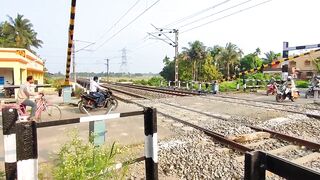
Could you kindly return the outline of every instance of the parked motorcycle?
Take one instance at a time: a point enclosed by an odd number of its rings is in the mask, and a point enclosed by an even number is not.
[[[305,94],[305,97],[306,99],[310,98],[314,98],[314,88],[318,88],[320,87],[309,86]]]
[[[277,84],[275,83],[271,83],[273,84],[268,84],[267,86],[267,90],[266,95],[268,96],[270,94],[274,95],[276,92],[277,86],[276,88]]]
[[[289,86],[289,87],[284,86],[286,85],[282,85],[279,87],[277,87],[276,101],[278,102],[282,102],[287,98],[291,100],[293,103],[299,96],[299,91],[297,89],[293,89],[293,88]]]
[[[90,94],[84,93],[81,95],[81,99],[78,104],[79,109],[81,113],[86,113],[92,110],[102,108],[107,108],[113,106],[113,110],[115,110],[118,106],[118,101],[115,99],[110,90],[105,90],[107,91],[102,91],[100,92],[104,95],[104,99],[103,106],[98,106],[97,104],[97,100],[98,98]]]

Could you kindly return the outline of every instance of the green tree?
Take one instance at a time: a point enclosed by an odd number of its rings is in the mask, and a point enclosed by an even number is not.
[[[249,54],[243,57],[240,62],[240,68],[243,70],[247,70],[259,67],[263,64],[262,59],[258,57],[259,56],[255,53],[250,53],[252,54]]]
[[[31,51],[31,47],[39,48],[43,42],[41,40],[37,39],[37,33],[33,30],[33,26],[29,19],[24,18],[23,15],[18,14],[16,18],[14,20],[12,17],[8,16],[9,20],[2,23],[1,24],[0,31],[1,29],[0,36],[0,46],[3,47],[10,47],[25,48]]]
[[[201,63],[202,65],[207,54],[206,49],[206,48],[203,44],[203,43],[197,40],[198,41],[190,42],[188,43],[189,47],[190,48],[184,47],[183,46],[183,50],[182,54],[184,55],[184,59],[191,61],[192,65],[192,79],[194,80],[198,80],[199,73],[201,70]]]
[[[161,72],[160,73],[160,74],[165,80],[170,81],[174,81],[174,72],[175,64],[173,60],[172,62],[168,56],[164,56],[166,57],[163,60],[164,66]]]
[[[268,51],[270,52],[265,53],[266,58],[263,58],[264,63],[270,63],[275,60],[279,58],[281,55],[280,53],[276,53],[272,51]]]
[[[210,82],[210,81],[219,79],[223,76],[222,75],[213,64],[212,61],[213,63],[213,57],[209,55],[208,55],[205,60],[205,61],[203,65],[203,73],[202,73],[203,75],[201,80],[208,82]]]
[[[210,53],[213,59],[212,63],[218,68],[219,68],[218,65],[219,65],[218,60],[218,56],[221,52],[223,49],[224,48],[218,45],[215,45],[215,46],[208,48],[208,50]]]
[[[221,69],[224,76],[229,78],[230,76],[230,72],[232,71],[234,72],[236,65],[238,65],[240,63],[240,59],[242,54],[242,52],[236,45],[231,43],[227,43],[226,47],[222,49],[217,58],[218,58],[219,64],[220,69]]]

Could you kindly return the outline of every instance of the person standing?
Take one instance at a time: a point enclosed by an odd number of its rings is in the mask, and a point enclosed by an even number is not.
[[[36,119],[35,118],[36,107],[37,107],[36,103],[34,101],[30,100],[30,96],[36,96],[37,94],[31,91],[31,85],[32,85],[34,81],[33,76],[28,76],[26,80],[27,81],[26,83],[21,85],[18,92],[17,97],[18,103],[26,106],[30,106],[31,108],[31,114],[29,118],[27,119],[32,120]]]

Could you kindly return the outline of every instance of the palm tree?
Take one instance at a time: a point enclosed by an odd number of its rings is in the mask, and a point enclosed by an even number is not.
[[[9,20],[9,22],[7,21],[2,24],[1,32],[0,35],[4,38],[6,39],[7,43],[4,43],[0,44],[1,46],[6,47],[12,47],[25,48],[31,51],[31,47],[39,48],[43,42],[41,40],[37,39],[37,33],[33,30],[33,26],[29,19],[23,18],[23,15],[18,14],[16,18],[14,20],[12,17],[8,16]]]
[[[193,80],[197,80],[198,72],[201,72],[201,69],[199,70],[197,69],[201,68],[201,63],[202,63],[205,58],[207,54],[206,52],[206,48],[201,41],[195,41],[193,42],[188,42],[189,48],[183,47],[183,51],[182,53],[184,54],[185,58],[186,59],[190,60],[192,63],[192,68]]]
[[[218,60],[218,58],[217,58],[219,54],[220,54],[223,49],[224,48],[218,45],[215,45],[215,46],[208,48],[208,50],[210,53],[213,59],[213,64],[218,68],[219,68],[218,65],[219,65]]]
[[[222,63],[224,64],[224,74],[228,79],[230,76],[230,68],[233,70],[235,66],[235,65],[239,64],[240,58],[242,54],[242,52],[236,45],[231,43],[227,43],[226,46],[221,52],[218,56],[218,60]]]
[[[272,51],[268,51],[270,52],[265,53],[266,58],[264,58],[262,59],[266,62],[264,63],[270,63],[275,60],[279,58],[278,57],[282,56],[281,55],[280,53],[276,53]]]

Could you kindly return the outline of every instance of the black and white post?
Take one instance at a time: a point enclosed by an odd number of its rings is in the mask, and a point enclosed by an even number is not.
[[[146,179],[149,180],[157,180],[158,178],[158,154],[157,133],[157,112],[155,108],[145,108],[144,118],[145,138],[145,161]]]
[[[5,165],[5,170],[6,178],[7,180],[16,179],[17,173],[16,143],[16,126],[15,124],[18,118],[18,114],[16,109],[8,108],[3,108],[2,111],[3,130],[4,144]]]
[[[18,122],[16,123],[17,141],[16,148],[17,146],[17,171],[18,179],[25,180],[33,180],[37,179],[38,173],[38,157],[37,136],[37,127],[36,122],[32,121],[33,122]]]

